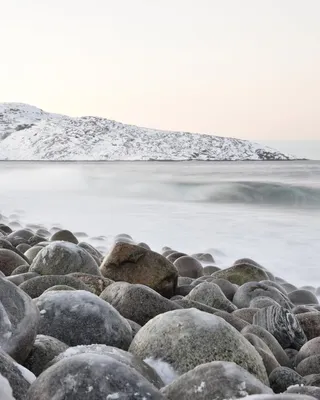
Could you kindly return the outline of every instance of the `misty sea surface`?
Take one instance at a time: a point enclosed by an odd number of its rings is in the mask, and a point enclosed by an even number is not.
[[[154,251],[160,251],[164,245],[186,253],[211,252],[219,267],[228,267],[238,258],[251,257],[277,275],[298,286],[310,284],[316,287],[320,287],[320,161],[302,162],[99,162],[95,163],[41,162],[0,162],[0,213],[8,218],[7,222],[15,227],[17,222],[24,226],[31,224],[40,224],[49,229],[55,226],[88,234],[86,240],[105,252],[111,247],[114,235],[127,232],[138,242],[142,241],[148,243]]]

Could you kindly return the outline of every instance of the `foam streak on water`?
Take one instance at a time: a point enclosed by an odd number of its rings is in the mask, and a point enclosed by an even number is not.
[[[280,162],[152,163],[27,163],[1,162],[0,167],[0,212],[8,216],[14,214],[10,220],[20,220],[22,224],[31,223],[41,223],[50,228],[57,224],[75,231],[85,231],[91,236],[106,235],[103,247],[110,245],[112,236],[122,232],[130,233],[136,240],[148,242],[156,251],[166,244],[187,253],[211,250],[220,266],[229,266],[236,258],[251,257],[263,264],[273,272],[298,285],[309,284],[320,286],[319,253],[320,231],[320,162]],[[101,245],[101,238],[99,243],[92,241],[94,245]]]

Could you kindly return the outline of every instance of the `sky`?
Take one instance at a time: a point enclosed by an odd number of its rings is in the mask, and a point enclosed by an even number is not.
[[[0,102],[22,102],[34,105],[48,111],[74,116],[94,115],[152,128],[216,134],[254,140],[320,140],[320,0],[60,0],[11,0],[1,2],[0,25],[1,48],[0,59]]]

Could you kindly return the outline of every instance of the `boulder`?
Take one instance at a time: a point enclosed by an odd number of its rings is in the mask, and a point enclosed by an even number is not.
[[[30,266],[30,271],[39,273],[41,275],[66,275],[75,272],[81,272],[99,276],[101,275],[98,267],[95,261],[89,253],[75,244],[67,242],[52,242],[52,243],[43,248],[37,255]]]
[[[253,317],[253,324],[264,328],[273,335],[284,349],[290,347],[299,350],[307,341],[305,334],[300,325],[295,315],[291,313],[285,308],[278,306],[270,306],[259,310]]]
[[[135,284],[142,284],[150,287],[164,296],[169,298],[173,296],[177,285],[178,272],[175,266],[164,257],[157,253],[132,244],[124,243],[117,243],[105,258],[100,268],[102,275],[115,281],[123,281]]]
[[[30,249],[25,252],[25,256],[26,256],[30,263],[32,263],[32,262],[37,255],[43,248],[43,246],[36,245],[36,246],[31,247]]]
[[[214,314],[220,310],[207,306],[204,304],[185,298],[179,300],[175,300],[175,303],[185,309],[189,309],[193,308],[206,312],[210,314]]]
[[[135,370],[107,355],[89,354],[80,354],[63,360],[55,364],[42,373],[30,387],[27,394],[27,400],[70,400],[74,399],[81,400],[142,399],[149,399],[160,400],[165,398],[151,383]]]
[[[46,275],[44,276],[38,276],[30,279],[22,283],[19,287],[33,299],[38,297],[44,293],[48,289],[54,286],[59,285],[66,285],[78,290],[83,290],[90,291],[90,288],[88,287],[82,282],[77,279],[70,276],[62,275]]]
[[[105,344],[121,348],[126,350],[129,346],[132,338],[132,331],[130,326],[126,319],[121,316],[118,311],[109,304],[95,295],[86,291],[78,290],[76,291],[68,291],[48,292],[41,295],[35,302],[39,309],[41,316],[38,334],[41,334],[54,337],[70,346],[93,344]]]
[[[320,388],[312,386],[294,386],[290,387],[283,393],[288,394],[300,394],[304,396],[309,396],[313,397],[318,400],[320,400]]]
[[[293,304],[298,305],[318,304],[319,304],[318,300],[315,294],[309,291],[310,290],[298,289],[300,290],[295,290],[289,293],[288,297]]]
[[[270,298],[277,302],[279,305],[290,310],[291,306],[290,301],[279,291],[275,288],[258,282],[248,282],[239,287],[234,296],[233,301],[235,305],[239,308],[246,308],[250,307],[250,304],[253,299],[261,296]]]
[[[88,274],[75,272],[75,273],[68,274],[68,276],[75,278],[79,280],[87,286],[90,290],[91,291],[98,296],[110,285],[115,282],[110,279],[95,275]]]
[[[174,252],[170,254],[166,257],[168,261],[171,261],[169,262],[173,263],[179,258],[185,256],[187,256],[187,254],[180,252]]]
[[[216,308],[224,311],[231,312],[235,310],[236,306],[229,300],[226,297],[218,285],[210,282],[202,282],[193,289],[186,297],[188,299],[199,302],[206,305],[210,307]]]
[[[130,345],[129,351],[142,359],[161,360],[169,364],[175,373],[181,375],[201,364],[213,361],[230,361],[242,366],[264,383],[268,385],[268,379],[266,371],[260,356],[247,340],[234,328],[220,317],[194,309],[183,309],[168,312],[157,316],[140,329]]]
[[[262,280],[267,280],[269,279],[268,275],[265,271],[260,268],[250,264],[244,263],[240,264],[240,263],[229,268],[222,270],[216,272],[212,274],[213,277],[218,278],[226,279],[232,283],[240,286],[248,282],[252,282],[254,281],[258,282]]]
[[[232,312],[234,313],[231,313],[237,317],[242,319],[250,324],[254,323],[253,322],[253,318],[256,312],[260,310],[259,309],[253,308],[241,308],[243,309],[238,309]]]
[[[304,359],[314,355],[320,355],[320,337],[317,337],[310,340],[303,345],[299,351],[296,357],[296,364],[298,364]]]
[[[20,273],[22,274],[8,276],[6,279],[11,282],[18,286],[24,282],[35,277],[40,276],[36,273],[32,272],[28,272],[24,273]]]
[[[164,386],[164,383],[154,370],[154,369],[134,355],[126,351],[113,347],[100,344],[94,344],[90,345],[83,345],[69,348],[62,352],[53,359],[47,364],[46,369],[57,363],[61,361],[77,355],[84,354],[92,354],[103,355],[108,356],[132,368],[138,372],[157,388],[160,388]]]
[[[172,301],[168,300],[152,289],[146,286],[138,284],[131,284],[124,282],[116,282],[109,286],[101,293],[100,297],[116,308],[123,317],[128,318],[143,326],[151,319],[160,314],[170,311],[182,308]]]
[[[4,273],[4,275],[8,276],[18,267],[22,265],[27,265],[27,263],[23,258],[13,251],[12,250],[0,248],[0,271]]]
[[[270,386],[275,393],[281,393],[286,391],[290,386],[303,384],[303,377],[293,370],[289,368],[285,367],[279,367],[274,369],[269,376]]]
[[[74,234],[68,230],[61,230],[57,232],[56,232],[51,236],[49,240],[52,242],[55,241],[64,241],[76,244],[78,244],[78,241]]]
[[[188,256],[183,256],[179,258],[172,264],[174,264],[178,271],[179,276],[184,277],[188,277],[196,279],[197,278],[204,275],[202,265],[199,261],[192,257]]]
[[[7,380],[5,382],[2,378],[4,385],[9,385],[12,391],[12,395],[14,400],[26,400],[26,393],[29,388],[31,383],[35,378],[32,373],[25,370],[25,368],[18,364],[0,348],[0,375]],[[5,387],[1,385],[0,390],[0,394],[2,389]],[[1,397],[1,400],[8,400],[5,398]],[[7,387],[7,393],[9,388]]]
[[[224,279],[215,279],[210,282],[219,286],[222,291],[227,298],[228,300],[232,301],[235,293],[236,293],[237,289],[236,285],[235,285],[228,281]]]
[[[320,374],[320,355],[316,354],[311,356],[304,359],[297,365],[296,370],[300,375],[305,376],[313,374]]]
[[[316,337],[320,336],[320,313],[317,311],[313,312],[309,312],[296,315],[296,317],[300,324],[308,340],[310,340]]]
[[[46,365],[61,353],[68,349],[67,345],[56,338],[44,335],[37,335],[32,349],[27,358],[23,364],[26,368],[32,372],[35,376],[39,376],[46,368]]]
[[[215,361],[210,363],[202,364],[179,377],[160,391],[170,400],[202,400],[211,399],[220,400],[241,398],[249,394],[263,394],[273,393],[271,389],[243,368],[234,363],[222,361]]]
[[[244,334],[251,333],[257,336],[265,342],[281,366],[291,366],[291,363],[287,355],[279,343],[273,335],[265,329],[259,326],[255,325],[249,325],[244,328],[241,333]]]
[[[264,341],[257,336],[253,334],[244,334],[244,336],[255,348],[260,355],[262,359],[266,369],[268,376],[275,368],[280,367],[280,365],[271,351]]]
[[[258,309],[265,308],[271,306],[279,306],[279,305],[276,301],[269,297],[261,296],[260,296],[253,298],[250,302],[249,307],[251,308]]]
[[[248,324],[248,323],[232,314],[225,311],[220,310],[214,313],[214,314],[222,318],[240,332],[241,332],[244,327],[250,324]]]
[[[23,362],[27,357],[31,350],[36,337],[40,316],[37,308],[28,295],[12,283],[3,278],[0,278],[0,347],[13,358],[18,362]]]
[[[30,265],[28,264],[24,264],[26,265],[22,265],[14,269],[14,271],[12,272],[10,276],[18,275],[28,273],[29,271]]]

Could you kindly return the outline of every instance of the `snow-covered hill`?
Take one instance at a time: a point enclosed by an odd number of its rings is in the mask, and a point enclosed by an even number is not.
[[[72,118],[67,116],[49,113],[30,105],[15,103],[1,103],[0,108],[0,160],[291,160],[293,157],[248,141],[230,138],[182,132],[173,132],[142,128],[117,122],[103,118],[93,117]]]

